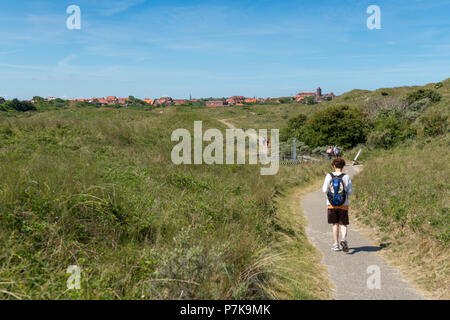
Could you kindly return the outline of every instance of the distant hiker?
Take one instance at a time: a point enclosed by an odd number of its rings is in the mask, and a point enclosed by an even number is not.
[[[334,251],[340,251],[340,243],[344,252],[348,252],[347,233],[347,225],[349,224],[348,209],[349,203],[348,196],[353,193],[352,183],[350,177],[342,171],[345,165],[345,160],[341,158],[335,158],[332,162],[332,166],[334,169],[334,173],[328,173],[325,178],[322,190],[327,195],[328,217],[328,223],[332,225],[334,243],[332,249]],[[339,229],[340,227],[341,239],[339,244]]]
[[[326,156],[328,161],[330,161],[333,153],[333,150],[331,146],[329,146],[326,152]]]
[[[341,157],[340,156],[340,147],[339,149],[338,145],[334,145],[336,146],[333,148],[333,153],[335,158]]]

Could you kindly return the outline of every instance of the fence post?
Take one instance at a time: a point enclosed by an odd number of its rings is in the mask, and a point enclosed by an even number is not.
[[[294,138],[293,141],[293,147],[292,154],[293,156],[292,160],[295,161],[297,160],[296,149],[296,138]]]
[[[359,149],[359,150],[357,154],[352,162],[352,165],[357,165],[358,163],[358,161],[357,160],[362,150],[363,149]]]

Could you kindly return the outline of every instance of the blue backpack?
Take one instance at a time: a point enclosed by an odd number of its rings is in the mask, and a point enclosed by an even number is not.
[[[332,179],[331,180],[327,194],[328,199],[331,205],[334,206],[340,206],[344,204],[346,200],[347,197],[343,180],[344,174],[337,176],[332,173],[328,173],[330,174]]]

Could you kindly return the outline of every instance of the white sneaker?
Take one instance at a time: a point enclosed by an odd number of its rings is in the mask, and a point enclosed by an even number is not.
[[[341,242],[340,243],[343,249],[341,249],[345,252],[348,252],[349,251],[348,244],[346,240],[341,240]]]
[[[332,250],[336,252],[340,251],[340,248],[338,243],[337,243],[333,245]]]

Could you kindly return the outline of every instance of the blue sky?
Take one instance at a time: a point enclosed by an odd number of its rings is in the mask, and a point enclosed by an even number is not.
[[[176,98],[242,95],[252,97],[273,97],[294,95],[300,90],[313,90],[320,85],[325,92],[333,91],[338,94],[357,88],[369,89],[436,82],[450,77],[450,0],[425,1],[419,0],[360,1],[341,0],[317,1],[289,0],[166,1],[140,0],[25,0],[11,1],[0,0],[0,97],[28,99],[35,95],[71,98],[101,97],[110,95],[125,96],[133,95],[140,98],[170,96]],[[81,8],[82,30],[68,30],[66,8],[73,3]],[[373,4],[381,8],[381,30],[369,30],[366,25],[368,6]]]

